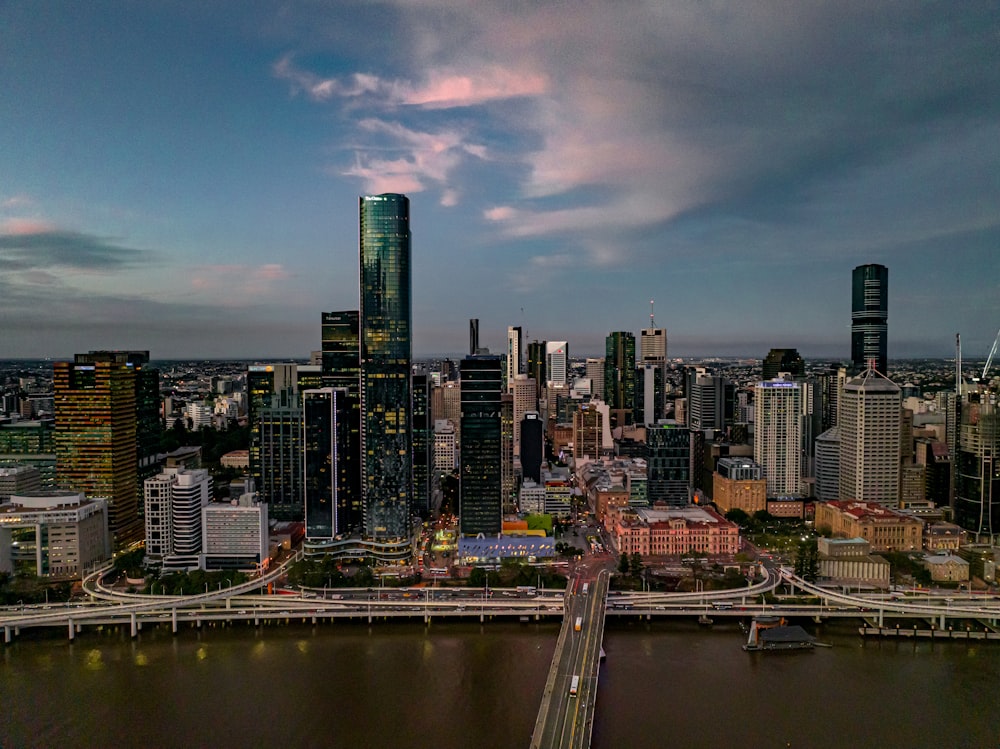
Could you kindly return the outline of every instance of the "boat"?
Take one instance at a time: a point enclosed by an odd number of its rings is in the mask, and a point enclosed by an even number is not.
[[[603,648],[603,646],[602,645],[600,649],[599,660],[601,660],[602,661],[606,659],[606,654]]]
[[[796,625],[787,625],[783,618],[771,616],[754,617],[750,627],[747,643],[742,646],[744,650],[750,652],[776,652],[802,650],[810,650],[817,646],[829,647],[824,643],[820,643],[800,626]]]

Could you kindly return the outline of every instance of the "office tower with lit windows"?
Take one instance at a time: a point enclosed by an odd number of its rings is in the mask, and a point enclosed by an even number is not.
[[[322,383],[322,366],[287,364],[251,365],[247,374],[250,473],[258,490],[260,499],[269,505],[268,515],[273,519],[298,521],[304,519],[302,457],[303,417],[301,394],[304,390],[319,388]]]
[[[662,503],[672,507],[687,506],[690,502],[690,489],[689,484],[691,456],[691,448],[688,430],[673,422],[662,421],[654,425],[647,425],[646,453],[648,476],[647,484],[648,500],[650,504]]]
[[[460,533],[464,535],[496,535],[502,531],[502,420],[501,416],[502,372],[500,357],[491,355],[476,355],[465,358],[460,364],[461,386],[460,496],[459,505]]]
[[[732,400],[734,396],[733,386],[720,375],[699,367],[687,367],[684,374],[684,383],[687,402],[687,422],[690,429],[698,431],[713,430],[723,430],[726,425],[727,415],[732,416]]]
[[[411,292],[411,236],[408,198],[398,194],[366,195],[359,199],[360,227],[359,253],[361,294],[360,325],[361,355],[361,422],[363,519],[364,537],[385,541],[409,537],[413,486],[412,455],[412,388],[411,373],[412,319]]]
[[[901,393],[899,387],[875,370],[869,369],[861,375],[847,382],[842,392],[838,429],[840,440],[838,491],[841,500],[875,502],[892,507],[897,507],[899,497],[901,434]]]
[[[631,332],[620,331],[610,333],[606,338],[606,345],[604,375],[604,400],[611,410],[613,424],[620,426],[632,423],[635,404],[636,371],[635,352],[635,337]]]
[[[888,270],[886,266],[878,264],[867,264],[854,268],[852,279],[852,301],[851,354],[854,371],[861,372],[867,371],[869,361],[874,360],[876,370],[883,375],[887,375],[887,327],[888,305]]]
[[[428,370],[418,367],[412,373],[412,436],[413,456],[412,461],[413,484],[412,505],[413,511],[425,515],[430,510],[431,494],[430,476],[433,457],[433,420],[430,408],[430,380]]]
[[[136,367],[125,358],[108,356],[82,362],[55,362],[54,367],[55,442],[57,477],[60,484],[93,498],[104,498],[108,502],[110,526],[116,545],[121,546],[140,540],[144,531],[139,510],[139,488],[137,466]]]
[[[755,417],[754,460],[763,470],[767,485],[767,497],[795,496],[801,493],[802,401],[803,396],[801,383],[782,379],[756,383],[754,397]]]
[[[171,557],[185,557],[187,564],[203,552],[202,542],[203,538],[202,509],[208,505],[212,494],[212,480],[207,469],[165,468],[162,472],[144,481],[146,555],[153,559],[169,563]]]
[[[346,425],[341,425],[346,431],[338,449],[338,459],[343,467],[345,477],[338,489],[338,522],[339,532],[356,532],[360,530],[363,515],[361,497],[361,455],[360,422],[361,410],[360,315],[358,310],[322,312],[322,386],[343,390],[340,400],[344,402]]]
[[[985,382],[963,388],[958,417],[955,468],[955,522],[979,536],[994,536],[1000,532],[1000,396],[995,388]]]

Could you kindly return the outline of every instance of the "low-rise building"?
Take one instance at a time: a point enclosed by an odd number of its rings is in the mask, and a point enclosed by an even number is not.
[[[967,582],[970,578],[970,567],[969,562],[956,555],[944,553],[946,554],[929,555],[924,558],[924,566],[930,572],[932,581],[937,582]]]
[[[111,558],[111,540],[106,499],[88,499],[82,492],[60,489],[47,489],[12,495],[9,502],[0,507],[0,572],[48,577],[79,577]]]
[[[205,569],[243,569],[250,570],[266,568],[269,558],[269,541],[267,504],[258,501],[256,493],[242,495],[237,501],[208,503],[202,510],[202,544]]]
[[[955,524],[943,522],[930,523],[925,526],[923,536],[923,546],[925,550],[932,552],[958,551],[961,547],[967,543],[967,531]]]
[[[25,465],[16,464],[8,466],[0,466],[0,504],[9,500],[11,496],[41,489],[42,483],[41,474],[37,467]]]
[[[673,508],[667,507],[639,508],[615,507],[608,510],[604,524],[621,554],[637,553],[644,557],[674,556],[692,553],[703,553],[712,556],[731,556],[739,551],[739,528],[710,508],[689,506]]]
[[[766,481],[763,477],[761,467],[751,459],[743,457],[723,457],[718,460],[717,468],[713,476],[712,497],[722,514],[738,508],[750,515],[767,508]]]
[[[889,562],[880,556],[871,554],[871,544],[862,538],[835,539],[821,538],[817,541],[819,557],[819,568],[818,573],[821,578],[850,586],[864,586],[885,589],[889,588],[891,571]]]
[[[815,523],[817,528],[827,526],[835,537],[844,538],[860,537],[869,542],[873,551],[910,551],[922,549],[923,521],[890,509],[880,503],[844,500],[815,503]]]
[[[223,467],[228,467],[241,469],[245,469],[249,468],[249,450],[233,450],[221,456],[220,463]]]

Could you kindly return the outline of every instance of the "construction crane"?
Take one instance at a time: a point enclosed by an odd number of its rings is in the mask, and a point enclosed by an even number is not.
[[[981,377],[981,381],[986,382],[986,376],[995,355],[1000,344],[1000,330],[998,330],[997,336],[995,339],[988,357]]]

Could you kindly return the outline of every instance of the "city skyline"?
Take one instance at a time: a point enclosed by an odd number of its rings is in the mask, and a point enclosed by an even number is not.
[[[0,313],[5,321],[4,357],[65,357],[87,349],[149,349],[153,358],[301,358],[320,348],[319,312],[353,309],[358,303],[356,202],[361,195],[388,192],[407,194],[413,214],[413,355],[458,355],[465,349],[467,319],[479,318],[482,346],[502,353],[508,326],[521,326],[525,345],[534,339],[567,341],[574,356],[599,355],[609,331],[644,329],[650,299],[669,338],[669,356],[764,356],[771,347],[796,348],[807,358],[851,358],[851,268],[876,262],[891,269],[888,359],[951,355],[957,331],[969,358],[986,355],[1000,321],[998,285],[1000,72],[992,4],[873,6],[868,4],[705,6],[582,3],[571,12],[539,3],[519,10],[441,2],[271,6],[95,3],[5,3],[0,17]]]

